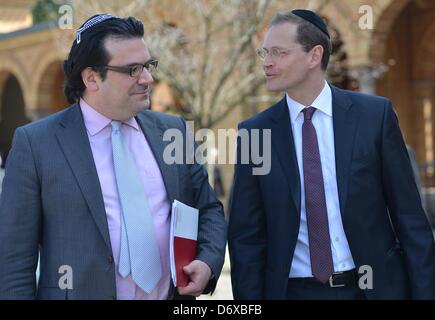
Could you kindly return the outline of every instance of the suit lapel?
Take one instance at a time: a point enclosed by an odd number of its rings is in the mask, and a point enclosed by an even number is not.
[[[300,213],[301,196],[300,181],[297,159],[294,143],[294,140],[291,127],[289,112],[285,97],[280,102],[273,107],[274,109],[272,115],[272,144],[277,154],[287,179],[288,184],[294,204],[295,204],[298,214]]]
[[[353,144],[358,122],[358,113],[356,108],[351,108],[352,103],[345,93],[331,85],[332,95],[333,117],[336,171],[337,182],[339,197],[340,209],[343,215],[348,191],[349,172],[351,163],[351,157],[353,150]],[[297,212],[300,212],[301,199],[300,180],[297,159],[286,98],[285,98],[272,108],[276,108],[271,115],[273,121],[272,126],[272,143],[287,178],[292,198],[297,209]]]
[[[356,108],[351,108],[352,102],[343,91],[331,86],[332,94],[334,136],[335,150],[336,172],[338,190],[341,213],[343,216],[348,192],[349,173],[356,129],[357,129],[358,119],[358,113]]]
[[[80,108],[77,103],[66,113],[64,117],[60,122],[60,126],[56,133],[57,138],[60,146],[63,151],[77,181],[96,224],[108,248],[111,248],[110,238],[102,193],[89,141]]]
[[[160,169],[170,204],[172,204],[173,200],[178,199],[179,201],[179,185],[177,165],[175,164],[166,164],[163,158],[163,153],[165,148],[171,141],[163,141],[163,136],[166,129],[169,129],[155,117],[152,116],[150,111],[146,111],[137,115],[136,118],[143,131],[148,143],[149,144]]]

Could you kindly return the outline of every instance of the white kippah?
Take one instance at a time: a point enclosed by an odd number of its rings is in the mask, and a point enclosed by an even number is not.
[[[77,30],[76,35],[76,41],[78,45],[81,41],[81,33],[82,33],[91,27],[106,20],[113,18],[115,18],[115,17],[109,14],[99,14],[101,15],[97,15],[91,19],[86,22],[82,27]]]

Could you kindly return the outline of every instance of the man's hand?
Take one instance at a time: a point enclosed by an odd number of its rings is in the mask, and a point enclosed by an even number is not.
[[[203,292],[206,286],[210,279],[212,272],[209,266],[205,263],[199,260],[195,260],[183,268],[183,271],[190,277],[190,281],[186,287],[178,287],[178,293],[181,295],[191,295],[197,297]]]

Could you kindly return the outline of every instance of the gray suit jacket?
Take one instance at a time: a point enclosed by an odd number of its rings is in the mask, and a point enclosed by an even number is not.
[[[65,110],[40,121],[16,129],[12,150],[9,156],[3,191],[0,200],[0,299],[116,299],[115,270],[105,209],[100,185],[90,146],[79,105],[76,104]],[[186,137],[185,122],[179,118],[146,110],[136,117],[153,151],[160,168],[170,203],[175,199],[200,209],[197,258],[211,266],[214,278],[209,284],[208,291],[213,290],[223,265],[226,239],[226,224],[221,203],[216,198],[209,184],[206,170],[198,164],[179,164],[167,165],[163,160],[163,151],[168,142],[163,141],[163,132],[169,128],[178,128]],[[58,282],[64,274],[58,270],[63,266],[71,266],[73,273],[73,289],[61,289]],[[40,253],[40,280],[37,288],[35,280],[38,252]],[[169,298],[177,298],[175,291],[171,286]]]

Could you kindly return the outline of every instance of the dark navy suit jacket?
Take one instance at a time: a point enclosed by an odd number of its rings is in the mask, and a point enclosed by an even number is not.
[[[397,118],[388,99],[351,92],[332,87],[333,119],[336,162],[336,175],[341,213],[344,229],[356,267],[367,265],[373,269],[373,290],[364,290],[368,299],[401,299],[412,298],[435,299],[435,249],[433,235],[423,210],[406,149],[398,124]],[[301,197],[299,173],[287,103],[285,98],[274,106],[240,124],[238,129],[271,129],[272,134],[271,159],[271,172],[267,175],[252,175],[253,164],[240,164],[240,147],[238,151],[238,163],[235,168],[235,176],[229,222],[229,245],[233,291],[235,299],[285,299],[289,273],[299,231]]]

